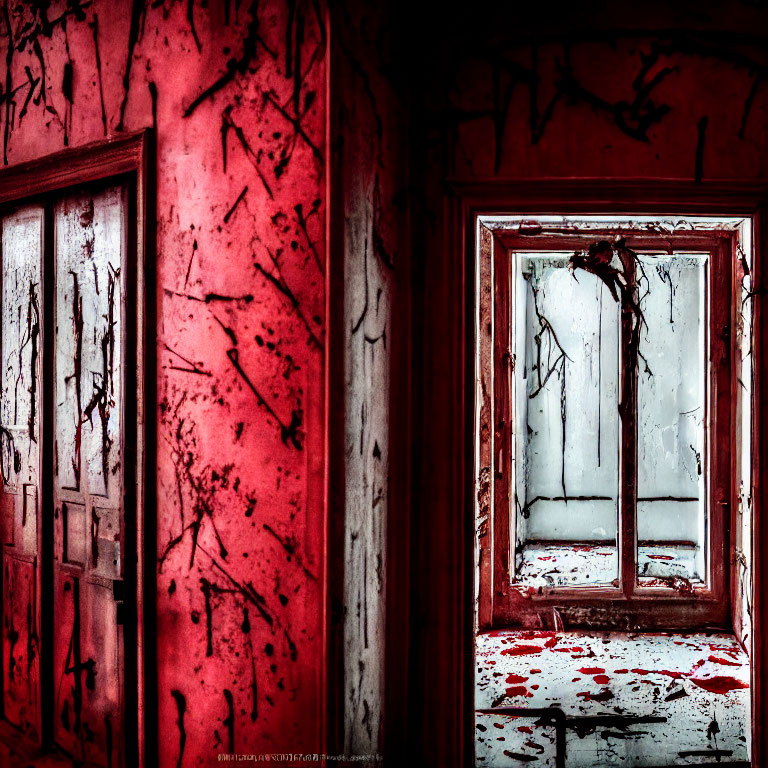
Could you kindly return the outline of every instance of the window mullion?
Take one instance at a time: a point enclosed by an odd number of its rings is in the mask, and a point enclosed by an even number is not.
[[[636,516],[637,500],[637,402],[638,348],[640,328],[636,310],[637,302],[636,266],[634,256],[629,249],[620,249],[619,253],[622,263],[622,271],[627,287],[621,293],[621,399],[619,407],[621,422],[621,464],[620,471],[621,485],[620,530],[619,544],[620,550],[620,578],[622,595],[629,598],[635,593],[637,578],[636,552],[637,548],[636,538],[637,522]]]

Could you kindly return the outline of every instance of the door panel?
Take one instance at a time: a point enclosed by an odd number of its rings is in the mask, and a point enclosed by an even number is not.
[[[123,640],[121,604],[123,571],[121,558],[124,518],[123,461],[124,287],[126,247],[126,190],[119,186],[99,193],[67,196],[54,206],[55,309],[54,448],[54,736],[57,743],[76,758],[89,765],[117,768],[123,765]]]
[[[0,308],[1,347],[0,428],[0,468],[3,482],[0,491],[0,524],[2,528],[2,576],[3,586],[2,615],[3,651],[2,655],[3,703],[5,717],[35,741],[39,740],[40,728],[39,626],[39,570],[38,566],[39,476],[41,329],[43,206],[28,206],[6,216],[2,219],[2,304]]]

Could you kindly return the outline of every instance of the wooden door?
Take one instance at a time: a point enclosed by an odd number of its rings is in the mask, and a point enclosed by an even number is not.
[[[0,528],[2,535],[2,704],[5,718],[38,743],[41,733],[40,690],[39,589],[40,570],[38,557],[40,454],[41,279],[44,225],[42,205],[21,208],[2,218],[2,306],[0,310],[1,347],[0,430],[0,468],[2,472],[2,488],[0,492]]]
[[[116,186],[96,193],[69,194],[53,205],[55,295],[53,432],[55,436],[53,478],[54,524],[53,563],[53,699],[54,739],[59,746],[86,765],[113,768],[123,767],[124,647],[123,620],[124,484],[124,307],[127,240],[126,209],[127,189]]]

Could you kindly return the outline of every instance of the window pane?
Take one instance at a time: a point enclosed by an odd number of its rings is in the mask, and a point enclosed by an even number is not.
[[[691,581],[705,581],[706,523],[706,357],[705,352],[707,255],[702,255],[640,256],[638,281],[645,324],[640,334],[638,384],[638,501],[637,505],[638,575],[642,585],[673,586],[686,589]]]
[[[533,586],[610,585],[618,576],[616,537],[617,533],[619,431],[618,404],[619,334],[619,307],[598,277],[582,270],[576,275],[568,266],[570,254],[514,254],[513,259],[513,339],[515,362],[513,397],[515,412],[514,489],[516,504],[516,552],[517,578]]]

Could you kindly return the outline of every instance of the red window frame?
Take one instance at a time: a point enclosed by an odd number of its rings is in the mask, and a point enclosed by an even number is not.
[[[519,229],[489,228],[481,224],[478,240],[479,317],[477,342],[478,388],[478,508],[482,522],[478,535],[479,578],[478,621],[479,630],[503,627],[562,628],[561,619],[566,628],[643,629],[730,628],[730,536],[736,510],[734,409],[735,405],[735,314],[740,264],[736,250],[736,233],[730,230],[698,230],[662,235],[612,228],[576,232],[571,228],[538,230],[522,235]],[[515,513],[510,493],[513,420],[511,400],[510,253],[514,251],[559,252],[586,251],[593,242],[618,236],[625,236],[627,246],[637,252],[698,251],[710,254],[707,283],[709,316],[705,350],[711,363],[707,397],[708,497],[708,583],[683,593],[670,587],[645,587],[637,583],[635,509],[636,505],[637,443],[635,438],[637,407],[637,367],[624,365],[620,372],[628,417],[621,419],[622,460],[620,466],[621,498],[618,523],[619,577],[617,586],[537,588],[533,590],[513,581],[514,556],[510,540],[511,518]],[[627,305],[622,307],[621,334],[625,344],[634,320]]]

